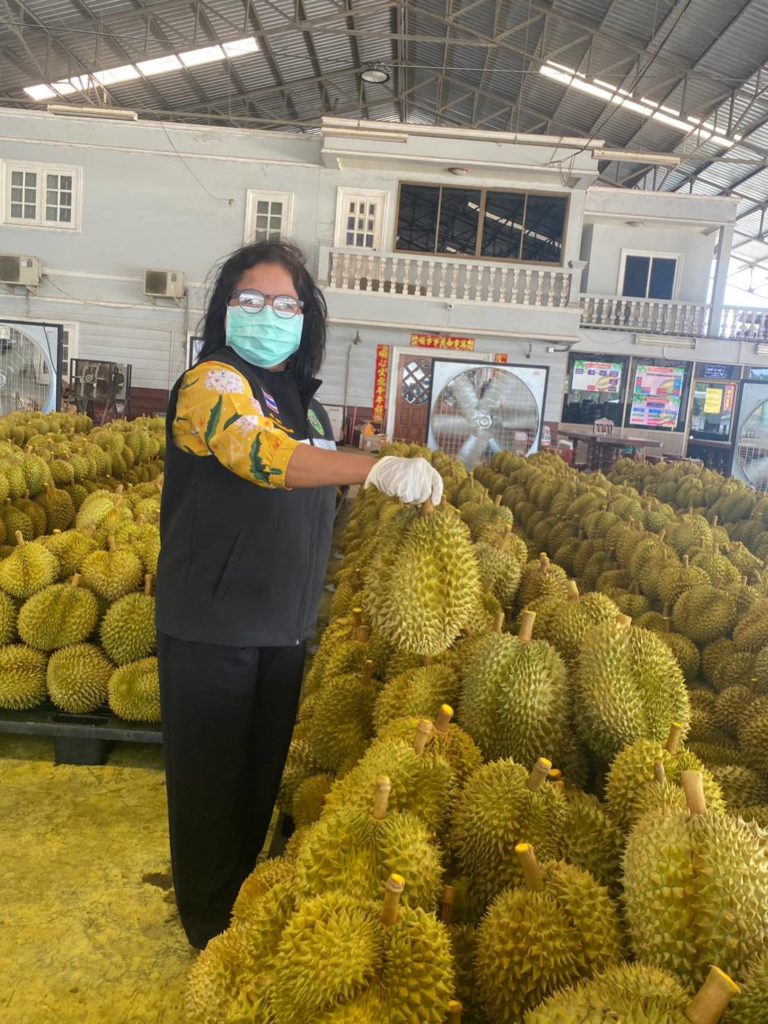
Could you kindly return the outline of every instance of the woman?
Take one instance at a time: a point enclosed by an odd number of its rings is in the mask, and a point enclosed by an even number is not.
[[[267,242],[241,248],[222,264],[204,317],[203,344],[198,363],[183,375],[170,393],[161,524],[162,544],[157,587],[158,650],[172,864],[178,911],[191,945],[200,948],[225,928],[240,885],[253,868],[267,832],[295,720],[307,638],[312,635],[330,546],[336,485],[366,484],[409,502],[440,501],[443,481],[426,461],[335,452],[328,417],[313,396],[321,383],[314,377],[324,358],[327,307],[298,250],[286,242]]]

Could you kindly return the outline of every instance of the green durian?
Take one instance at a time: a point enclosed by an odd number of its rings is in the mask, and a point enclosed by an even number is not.
[[[302,828],[316,822],[321,816],[325,807],[326,799],[335,780],[333,775],[329,773],[315,773],[304,778],[296,787],[293,794],[290,807],[290,813],[297,828]]]
[[[675,630],[687,637],[695,643],[704,645],[726,636],[733,627],[736,617],[736,606],[733,596],[728,592],[707,584],[693,587],[680,595],[673,607],[672,620]]]
[[[69,646],[55,652],[50,658],[47,668],[47,686],[52,702],[63,711],[75,714],[85,714],[93,711],[105,702],[107,694],[107,685],[114,668],[98,647],[83,643]]]
[[[522,843],[514,848],[524,876],[524,887],[504,891],[492,902],[478,931],[475,975],[481,1004],[493,1024],[517,1024],[526,1012],[556,991],[617,963],[622,953],[617,911],[606,892],[588,873],[565,863],[552,861],[538,865],[530,844]]]
[[[720,659],[712,673],[712,684],[716,690],[722,691],[729,687],[738,685],[743,686],[749,686],[755,677],[756,667],[756,654],[743,651],[735,651],[726,658]]]
[[[80,577],[76,574],[68,584],[55,584],[34,595],[20,608],[17,627],[20,638],[31,647],[47,651],[83,642],[91,635],[97,624],[99,612],[96,598],[89,590],[79,587]]]
[[[741,724],[739,731],[739,743],[745,763],[759,772],[763,777],[768,778],[768,709],[756,714],[747,714]]]
[[[564,860],[584,871],[588,871],[597,882],[613,893],[618,889],[621,872],[621,861],[624,845],[624,838],[620,830],[594,795],[565,787],[565,816],[563,825],[561,852]]]
[[[471,774],[483,763],[483,755],[471,737],[460,727],[452,722],[453,708],[446,704],[441,706],[425,746],[427,752],[434,751],[447,761],[451,768],[458,787],[462,787]],[[379,735],[380,739],[398,739],[408,742],[413,740],[422,720],[415,716],[394,719],[386,724]]]
[[[160,703],[159,672],[156,657],[148,657],[119,667],[110,675],[108,683],[108,694],[109,706],[117,716],[132,721],[159,722],[161,714]]]
[[[444,703],[455,704],[459,685],[453,670],[446,664],[439,663],[405,671],[387,682],[377,697],[373,711],[373,726],[377,735],[391,720],[405,716],[417,716],[421,718],[435,718]]]
[[[753,958],[763,952],[768,931],[768,867],[764,834],[754,826],[719,811],[708,810],[699,772],[684,772],[683,783],[689,808],[684,813],[671,809],[649,812],[636,823],[629,837],[624,862],[624,897],[627,925],[634,954],[645,963],[668,969],[695,984],[702,981],[710,964],[719,964],[733,976],[741,976]]]
[[[155,598],[151,595],[152,577],[148,574],[145,578],[145,588],[143,593],[128,594],[120,598],[107,610],[100,627],[100,639],[106,653],[116,665],[124,665],[155,654],[157,646],[155,622]]]
[[[144,576],[143,567],[139,558],[133,551],[115,549],[113,545],[109,551],[95,551],[84,559],[82,566],[82,581],[98,596],[112,602],[136,589]]]
[[[55,556],[41,543],[26,543],[20,531],[16,536],[17,545],[12,554],[0,563],[0,588],[15,598],[26,600],[34,594],[55,583],[59,576],[60,566]]]
[[[718,764],[711,767],[710,771],[720,788],[728,808],[734,813],[744,806],[768,803],[768,781],[758,772],[745,766],[737,764]]]
[[[768,645],[768,599],[756,603],[737,623],[733,632],[733,638],[738,650],[757,653]]]
[[[47,655],[22,644],[0,646],[0,707],[9,710],[25,710],[33,708],[44,702],[47,696],[46,677]]]
[[[69,530],[65,532],[58,531],[54,534],[41,540],[52,554],[57,558],[60,564],[61,577],[66,579],[80,572],[83,562],[89,554],[97,549],[97,544],[93,539],[85,534],[75,530]]]
[[[18,612],[16,603],[5,593],[0,592],[0,649],[4,646],[12,644],[16,639],[17,635],[17,624]]]
[[[495,761],[480,767],[469,779],[459,797],[452,821],[450,843],[461,873],[469,878],[473,902],[480,913],[503,888],[520,884],[523,875],[517,859],[509,856],[509,851],[522,840],[530,841],[542,857],[549,860],[560,856],[566,808],[563,795],[545,781],[552,765],[542,757],[530,772],[510,759]]]
[[[619,611],[613,601],[603,594],[596,593],[579,594],[578,588],[574,581],[569,581],[566,600],[550,600],[539,608],[533,631],[534,637],[547,640],[559,653],[569,668],[575,668],[583,641],[588,632],[593,626],[614,620]]]
[[[36,497],[35,501],[41,506],[47,516],[47,533],[52,534],[54,530],[66,531],[72,526],[75,520],[75,509],[71,497],[67,492],[51,487],[46,487],[44,491]]]
[[[609,969],[592,980],[555,994],[525,1016],[523,1024],[671,1024],[718,1024],[724,1007],[738,991],[738,986],[714,966],[700,991],[694,996],[672,973],[642,964],[625,964]]]
[[[681,671],[674,657],[658,635],[632,626],[626,617],[620,615],[615,621],[592,628],[585,639],[576,672],[574,701],[579,710],[576,723],[586,745],[599,757],[609,761],[626,745],[642,738],[665,740],[673,723],[680,723],[685,731],[690,715],[688,696]]]
[[[509,534],[498,547],[486,542],[475,543],[474,553],[478,563],[482,587],[491,591],[503,607],[508,608],[512,606],[519,587],[522,573],[522,567],[516,553],[510,549],[511,527]]]
[[[749,971],[739,979],[741,992],[733,1001],[729,1007],[723,1020],[723,1024],[764,1024],[768,1019],[768,953],[765,953],[751,965]]]
[[[373,899],[380,893],[388,877],[397,869],[411,880],[403,896],[406,904],[434,912],[441,889],[443,870],[440,853],[429,831],[420,819],[406,812],[387,812],[391,783],[385,775],[376,780],[375,795],[368,810],[363,812],[341,809],[323,815],[309,831],[297,857],[295,886],[298,900],[306,899],[330,890],[341,890]]]
[[[515,605],[519,609],[535,609],[540,602],[554,598],[566,599],[568,592],[568,577],[565,571],[558,565],[551,562],[545,553],[541,553],[537,560],[530,562],[523,568]]]

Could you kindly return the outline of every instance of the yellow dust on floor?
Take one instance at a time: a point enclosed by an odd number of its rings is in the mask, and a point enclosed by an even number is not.
[[[54,766],[51,743],[26,737],[0,736],[0,1023],[5,1024],[179,1024],[185,1021],[184,992],[186,975],[195,958],[178,921],[171,888],[164,783],[159,749],[118,747],[106,767]]]

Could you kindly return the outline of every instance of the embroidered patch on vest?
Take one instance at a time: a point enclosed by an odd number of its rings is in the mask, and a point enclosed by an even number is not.
[[[262,393],[266,404],[268,408],[273,414],[278,415],[279,413],[279,409],[274,399],[268,391],[262,389]]]
[[[323,425],[319,418],[313,409],[310,409],[308,413],[308,420],[311,427],[320,437],[324,437],[325,431]]]

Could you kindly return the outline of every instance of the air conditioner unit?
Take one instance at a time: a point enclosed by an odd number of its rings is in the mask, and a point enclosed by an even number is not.
[[[183,272],[158,270],[144,270],[144,291],[146,295],[154,297],[181,298],[185,295],[185,281]]]
[[[40,285],[42,276],[42,264],[40,258],[32,256],[21,256],[0,254],[0,283],[36,287]]]

